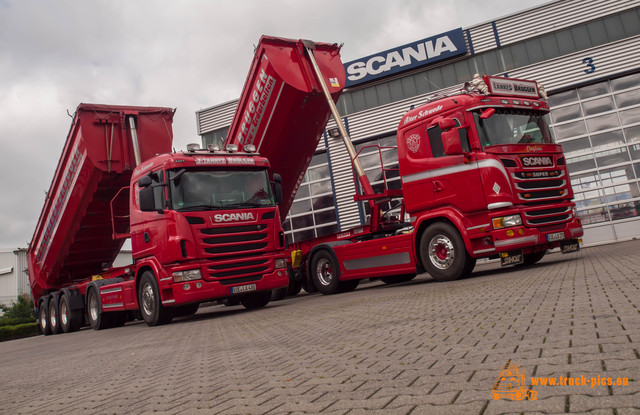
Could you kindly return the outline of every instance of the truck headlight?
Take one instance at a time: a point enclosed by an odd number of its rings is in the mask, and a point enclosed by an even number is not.
[[[173,272],[173,277],[174,283],[197,280],[202,279],[200,269],[192,269],[194,270],[189,270]]]
[[[275,268],[277,269],[282,268],[286,268],[287,264],[286,265],[286,261],[284,258],[280,258],[275,260]]]
[[[492,218],[493,229],[499,229],[516,226],[522,225],[522,220],[519,214],[511,215],[502,217]]]

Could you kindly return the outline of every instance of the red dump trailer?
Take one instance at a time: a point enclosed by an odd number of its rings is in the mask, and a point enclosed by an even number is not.
[[[169,108],[80,104],[75,112],[68,136],[28,251],[28,261],[30,282],[34,300],[49,292],[67,284],[99,274],[114,261],[125,240],[112,238],[111,201],[122,188],[129,186],[132,171],[136,166],[136,151],[140,160],[149,159],[157,154],[171,152],[173,110]],[[143,139],[137,144],[135,135]],[[134,129],[130,128],[130,122],[134,123]]]

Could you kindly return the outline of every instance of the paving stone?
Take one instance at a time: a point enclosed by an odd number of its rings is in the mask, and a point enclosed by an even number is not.
[[[548,254],[540,263],[530,267],[500,268],[496,262],[479,263],[471,278],[438,284],[425,274],[408,283],[386,286],[380,282],[365,282],[354,292],[332,296],[302,294],[249,313],[240,307],[207,306],[191,317],[178,319],[169,325],[150,328],[137,320],[117,329],[35,337],[0,343],[0,366],[5,376],[0,377],[0,412],[14,414],[65,413],[100,414],[363,414],[475,414],[522,413],[530,414],[581,413],[604,415],[640,414],[640,240],[588,248],[572,255]],[[491,391],[506,363],[516,364],[525,370],[523,387],[538,392],[537,400],[492,399]],[[629,378],[629,385],[532,385],[532,377],[561,377]]]

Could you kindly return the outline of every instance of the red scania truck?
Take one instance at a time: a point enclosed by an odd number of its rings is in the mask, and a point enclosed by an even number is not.
[[[190,145],[185,152],[171,153],[173,110],[166,108],[137,107],[82,104],[76,110],[66,143],[28,251],[29,277],[40,329],[45,334],[75,331],[85,322],[98,329],[122,325],[132,312],[138,314],[151,326],[169,322],[173,317],[195,313],[202,301],[221,300],[251,308],[263,307],[269,302],[272,290],[287,286],[289,281],[284,253],[285,243],[279,207],[286,206],[293,198],[281,200],[282,186],[278,170],[289,177],[302,177],[307,165],[296,160],[293,171],[283,162],[277,170],[270,169],[269,160],[257,153],[251,137],[273,134],[294,134],[300,141],[290,145],[291,150],[308,154],[310,159],[330,115],[330,110],[315,80],[309,78],[310,64],[297,41],[263,36],[258,47],[236,118],[243,138],[241,145],[210,146],[206,151]],[[317,57],[326,73],[334,73],[345,82],[338,45],[315,43]],[[134,264],[124,267],[110,268],[126,238],[130,238]],[[258,119],[272,126],[267,133],[257,128]],[[333,99],[337,100],[342,88],[335,86]],[[296,193],[291,187],[286,187],[287,194]],[[307,121],[301,114],[314,114]]]
[[[191,151],[171,153],[173,110],[161,108],[80,104],[76,110],[68,137],[28,252],[29,277],[40,329],[45,334],[75,331],[86,321],[96,330],[124,324],[129,312],[138,312],[150,326],[169,322],[174,316],[195,313],[200,302],[235,296],[247,309],[267,305],[272,290],[288,282],[282,251],[283,236],[273,188],[269,181],[267,160],[249,152]],[[134,265],[110,268],[126,238],[130,238]],[[237,218],[252,222],[244,227],[236,224]]]
[[[357,155],[335,106],[331,105],[333,116],[350,154],[357,183],[354,199],[365,203],[369,218],[365,225],[324,237],[298,243],[288,247],[292,268],[324,295],[355,289],[360,279],[377,277],[388,283],[408,281],[424,270],[438,281],[454,280],[472,272],[478,258],[500,257],[503,265],[532,264],[540,260],[550,248],[560,247],[563,253],[577,251],[583,230],[576,212],[566,162],[560,145],[555,144],[545,118],[549,111],[543,90],[533,81],[477,75],[465,88],[447,96],[434,99],[408,112],[401,118],[397,132],[398,168],[391,171],[381,166],[384,189],[375,192],[359,161]],[[402,187],[390,189],[385,182],[388,174],[400,175]],[[271,142],[261,154],[271,160],[280,145]]]

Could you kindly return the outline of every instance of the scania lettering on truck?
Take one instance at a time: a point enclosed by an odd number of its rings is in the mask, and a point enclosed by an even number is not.
[[[86,322],[96,330],[121,325],[132,315],[140,316],[150,326],[167,323],[174,317],[196,313],[201,302],[224,299],[251,308],[263,307],[269,302],[271,291],[289,284],[283,255],[284,237],[275,197],[282,192],[276,176],[271,181],[268,160],[256,154],[253,146],[200,150],[192,146],[186,151],[171,154],[173,109],[165,108],[80,104],[74,114],[71,128],[28,251],[29,276],[40,330],[45,334],[76,331]],[[133,264],[125,267],[110,268],[127,237],[131,239]]]

